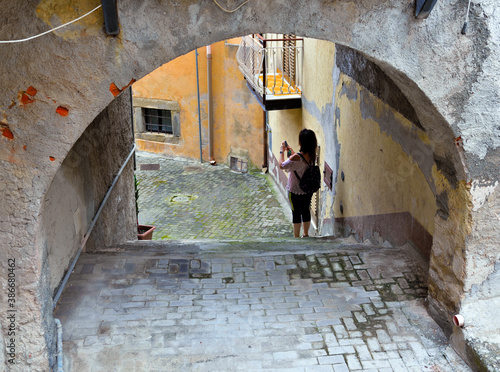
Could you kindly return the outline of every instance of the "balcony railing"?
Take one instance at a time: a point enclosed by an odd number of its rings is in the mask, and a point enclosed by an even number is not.
[[[266,102],[271,101],[275,101],[300,100],[301,96],[302,69],[303,49],[303,38],[265,38],[260,35],[252,35],[243,37],[240,43],[238,51],[236,56],[240,70],[246,78],[248,84],[260,98],[262,103],[267,107]],[[290,108],[296,108],[290,106],[290,102],[279,105],[276,101],[271,109]]]

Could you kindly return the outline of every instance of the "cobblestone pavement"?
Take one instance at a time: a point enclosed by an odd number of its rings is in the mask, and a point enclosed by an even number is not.
[[[282,239],[281,241],[229,242],[136,242],[96,254],[82,254],[55,311],[63,326],[64,371],[380,371],[426,371],[441,372],[470,370],[448,345],[445,335],[427,313],[425,306],[426,286],[425,272],[410,257],[404,249],[351,245],[343,241]]]
[[[242,239],[254,237],[288,237],[293,235],[291,221],[287,217],[273,190],[267,177],[259,172],[243,174],[231,171],[228,167],[222,165],[212,166],[207,163],[202,164],[188,160],[172,159],[159,155],[138,151],[136,176],[139,186],[139,220],[141,224],[156,225],[153,239]]]

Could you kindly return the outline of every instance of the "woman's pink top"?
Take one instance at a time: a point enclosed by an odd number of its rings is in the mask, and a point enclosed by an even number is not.
[[[297,161],[293,161],[289,158],[282,163],[282,167],[285,171],[290,173],[286,187],[286,190],[294,194],[302,195],[306,193],[300,189],[299,182],[300,182],[297,178],[294,171],[296,171],[300,178],[304,173],[308,166],[301,158]]]

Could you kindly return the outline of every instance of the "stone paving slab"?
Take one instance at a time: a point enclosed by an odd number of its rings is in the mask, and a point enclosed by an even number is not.
[[[280,243],[258,242],[195,243],[129,244],[104,253],[82,255],[54,313],[63,323],[64,371],[378,371],[470,371],[447,344],[447,339],[425,310],[426,282],[425,271],[402,249],[350,245],[316,239],[304,246],[291,239]]]
[[[141,224],[156,225],[152,239],[241,239],[259,237],[285,237],[293,235],[291,220],[285,213],[276,193],[273,189],[267,175],[257,172],[243,174],[232,171],[225,165],[212,166],[207,163],[194,162],[190,160],[169,158],[159,155],[138,151],[136,176],[139,190],[139,220]]]

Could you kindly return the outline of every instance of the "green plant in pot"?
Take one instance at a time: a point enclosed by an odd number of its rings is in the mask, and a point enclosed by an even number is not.
[[[138,214],[139,214],[138,200],[139,198],[139,181],[138,183],[135,173],[134,175],[135,197],[136,214],[137,228],[138,232],[137,234],[138,240],[152,240],[152,238],[153,232],[156,227],[151,225],[143,225],[139,224]]]

